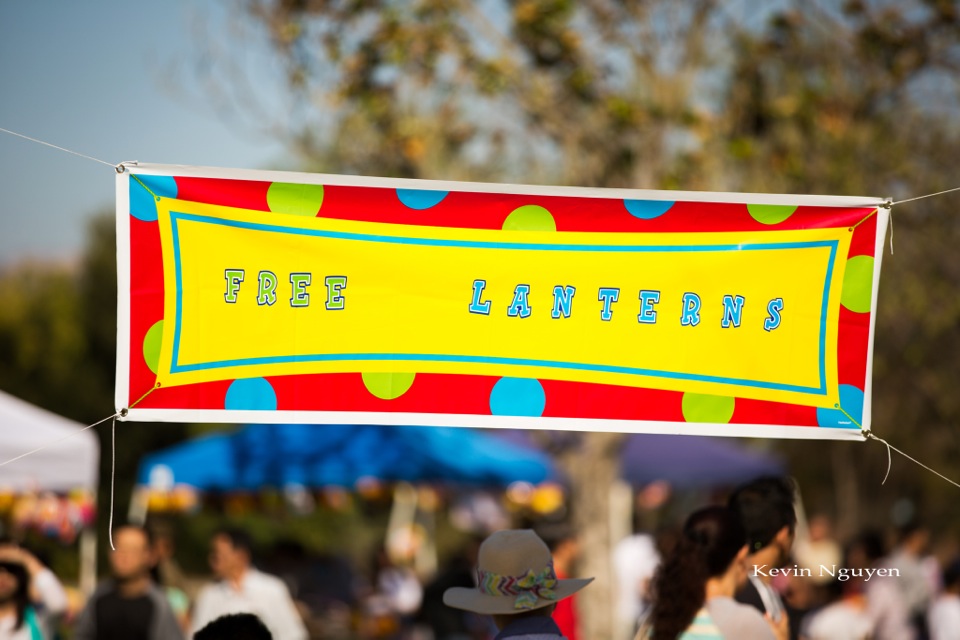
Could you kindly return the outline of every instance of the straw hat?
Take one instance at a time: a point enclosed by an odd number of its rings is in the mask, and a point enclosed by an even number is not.
[[[478,551],[477,588],[453,587],[446,590],[443,597],[444,603],[451,607],[486,615],[515,614],[548,606],[572,595],[590,583],[594,578],[557,580],[549,547],[531,530],[503,530],[493,534],[482,543]]]

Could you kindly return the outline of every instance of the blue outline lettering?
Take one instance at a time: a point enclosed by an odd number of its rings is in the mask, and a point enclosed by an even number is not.
[[[345,307],[345,298],[341,294],[343,290],[347,288],[347,276],[331,276],[325,276],[324,282],[327,289],[327,300],[324,307],[328,310],[343,310]]]
[[[681,314],[681,326],[697,326],[700,322],[700,318],[701,300],[698,294],[691,292],[686,292],[683,296],[683,306]]]
[[[311,285],[312,278],[312,274],[308,272],[295,272],[290,274],[291,293],[290,304],[291,307],[308,307],[310,303],[310,294],[306,291],[306,287]]]
[[[481,298],[486,285],[486,281],[482,279],[476,279],[473,283],[473,288],[472,301],[469,307],[469,312],[475,314],[489,315],[491,306],[490,300],[481,302]]]
[[[601,321],[610,321],[612,318],[612,312],[611,307],[613,302],[618,302],[620,289],[618,288],[610,288],[602,287],[598,289],[598,300],[604,304],[601,310]]]
[[[602,371],[680,380],[692,380],[739,385],[751,388],[775,389],[824,397],[827,393],[826,366],[826,336],[831,283],[837,259],[839,240],[829,240],[665,247],[638,245],[583,245],[532,243],[501,243],[391,237],[285,227],[281,225],[232,221],[179,211],[170,211],[170,217],[175,286],[174,293],[175,300],[174,329],[170,372],[177,373],[232,367],[296,362],[367,361],[419,362],[463,362],[548,367],[567,370]],[[324,237],[355,241],[418,246],[459,246],[479,248],[525,248],[548,251],[566,250],[586,252],[667,252],[742,251],[803,248],[829,248],[824,276],[819,321],[817,358],[819,378],[815,387],[742,378],[730,378],[710,375],[592,364],[489,357],[430,354],[361,353],[357,354],[308,354],[182,363],[180,349],[183,326],[183,268],[180,223],[187,221],[243,229],[268,231],[310,237]]]
[[[528,297],[530,290],[530,285],[524,284],[518,284],[515,289],[514,297],[507,310],[507,316],[512,317],[528,318],[531,314],[531,308],[528,301]]]
[[[244,282],[245,272],[243,269],[224,269],[224,276],[227,282],[226,291],[224,295],[225,302],[232,304],[237,302],[237,294],[240,288],[240,283]]]
[[[258,286],[257,303],[261,306],[265,305],[272,306],[277,300],[276,289],[278,285],[278,280],[276,276],[272,271],[266,270],[261,270],[258,275]]]
[[[723,303],[724,309],[721,324],[722,328],[730,328],[732,322],[734,328],[738,328],[741,323],[742,313],[744,302],[744,297],[740,295],[732,296],[726,294],[723,298]]]
[[[564,286],[559,285],[555,285],[553,292],[553,308],[550,315],[554,319],[559,319],[561,315],[565,318],[569,318],[572,310],[572,301],[576,291],[576,287],[568,285]]]
[[[780,326],[782,319],[781,313],[783,309],[783,298],[776,298],[768,301],[767,310],[770,316],[764,319],[764,330],[769,332],[776,329]]]
[[[638,323],[649,324],[655,324],[657,319],[657,313],[652,306],[660,302],[660,290],[642,290],[639,292],[640,306],[640,312],[637,317]]]

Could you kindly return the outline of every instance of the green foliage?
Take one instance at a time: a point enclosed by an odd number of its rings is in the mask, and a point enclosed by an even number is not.
[[[76,266],[41,265],[29,264],[12,268],[0,275],[0,389],[82,423],[91,424],[113,413],[113,391],[116,365],[117,287],[115,223],[113,213],[105,213],[91,219],[85,252]],[[186,436],[186,426],[177,424],[159,426],[139,423],[118,423],[116,427],[116,450],[115,515],[118,523],[124,520],[139,461],[143,454],[181,440]],[[100,541],[106,538],[110,499],[112,423],[108,421],[96,428],[101,445],[98,527]],[[105,567],[106,554],[100,554],[101,567]]]
[[[265,34],[284,70],[293,107],[266,124],[282,134],[311,170],[405,177],[555,183],[588,186],[886,195],[899,199],[954,187],[960,101],[960,9],[951,0],[859,1],[760,3],[570,0],[246,0],[247,15],[254,34]],[[874,373],[874,430],[925,462],[956,477],[960,447],[960,396],[952,387],[960,377],[960,315],[957,196],[895,206],[896,255],[886,257],[877,313]],[[116,329],[115,245],[112,220],[106,215],[92,223],[87,253],[76,268],[25,265],[0,273],[0,388],[81,421],[91,422],[111,413]],[[885,525],[892,501],[908,496],[929,519],[944,523],[957,519],[954,490],[930,474],[897,459],[886,487],[880,487],[887,456],[881,445],[789,442],[775,445],[788,454],[809,502],[833,507],[849,529],[867,523]],[[117,426],[118,513],[123,513],[139,456],[206,427],[124,424]],[[595,479],[607,477],[617,440],[595,433],[583,451],[559,452],[580,478],[573,499],[588,496],[595,508],[604,497]],[[366,520],[343,516],[314,540],[306,521],[248,522],[264,542],[281,525],[315,545],[340,544]],[[213,84],[239,77],[226,58],[209,67]],[[103,455],[100,505],[108,505],[109,455]],[[204,515],[192,537],[202,539],[213,518]],[[108,452],[110,424],[98,430]]]
[[[332,171],[434,178],[543,182],[590,186],[879,195],[899,199],[954,187],[960,102],[960,8],[952,1],[782,3],[628,2],[382,0],[347,2],[248,0],[251,21],[271,35],[274,51],[291,76],[290,91],[301,109],[280,127],[310,165]],[[894,210],[897,254],[886,259],[876,323],[874,429],[934,466],[955,473],[959,447],[960,396],[952,391],[960,360],[957,236],[956,196],[901,205]],[[821,505],[834,505],[848,530],[864,522],[885,525],[892,501],[913,496],[929,518],[953,518],[947,484],[920,470],[898,464],[880,499],[875,496],[887,459],[880,446],[791,442],[776,445],[788,454],[805,490]],[[862,466],[851,476],[839,461],[852,457]],[[845,453],[824,457],[823,447]],[[871,494],[871,509],[857,508]]]

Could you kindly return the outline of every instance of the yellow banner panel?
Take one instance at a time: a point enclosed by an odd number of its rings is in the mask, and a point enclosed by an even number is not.
[[[332,372],[422,372],[546,378],[742,397],[830,408],[837,402],[837,329],[842,281],[851,232],[848,228],[750,232],[653,234],[507,231],[411,226],[277,215],[162,198],[158,205],[165,270],[164,330],[158,381],[164,386],[249,377]]]

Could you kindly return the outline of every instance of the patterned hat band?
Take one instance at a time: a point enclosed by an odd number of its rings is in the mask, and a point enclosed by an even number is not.
[[[558,584],[552,561],[542,571],[536,572],[532,569],[522,576],[503,576],[477,568],[478,590],[485,594],[495,596],[516,596],[514,608],[520,610],[525,610],[534,608],[539,597],[549,600],[556,600],[557,596],[553,589]]]

